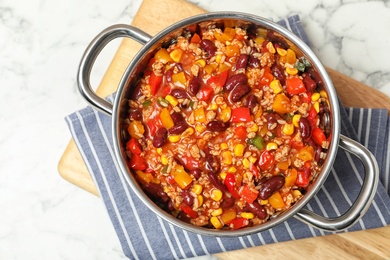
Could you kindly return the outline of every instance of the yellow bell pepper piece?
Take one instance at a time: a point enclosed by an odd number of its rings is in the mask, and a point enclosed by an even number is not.
[[[160,114],[160,118],[162,122],[162,125],[167,129],[169,129],[174,126],[174,122],[172,118],[168,109],[167,108],[163,108]]]
[[[314,148],[311,146],[305,146],[298,152],[297,157],[298,158],[304,162],[313,160],[314,156]]]
[[[174,179],[179,186],[180,188],[185,189],[188,185],[192,183],[193,180],[191,176],[185,171],[183,166],[179,165],[176,165],[172,170],[172,174],[174,178]]]
[[[278,210],[281,209],[283,209],[285,206],[284,202],[280,193],[278,192],[280,191],[275,191],[268,199],[269,204],[274,208]]]
[[[291,102],[289,98],[283,93],[276,95],[274,102],[272,105],[273,110],[279,114],[286,114],[290,112],[291,110]]]
[[[172,61],[172,59],[169,53],[166,48],[162,48],[155,54],[154,58],[159,61],[165,64],[165,63],[169,63],[167,62]]]
[[[205,123],[206,121],[206,116],[204,110],[204,108],[202,107],[197,108],[194,112],[194,115],[195,121],[201,123]]]
[[[176,74],[174,74],[172,75],[172,79],[173,83],[181,85],[186,86],[186,78],[184,72],[180,72]]]
[[[142,138],[145,131],[143,124],[139,121],[132,121],[128,127],[128,131],[131,136],[136,139],[138,139]]]
[[[179,49],[175,49],[170,53],[170,57],[171,57],[173,61],[178,62],[179,62],[183,53],[183,50]]]
[[[284,187],[292,187],[295,183],[297,176],[297,170],[294,168],[290,170],[289,175],[285,178],[285,182]]]
[[[233,209],[228,209],[226,210],[225,210],[221,216],[222,221],[225,223],[227,223],[233,220],[237,217],[237,214],[235,210]]]

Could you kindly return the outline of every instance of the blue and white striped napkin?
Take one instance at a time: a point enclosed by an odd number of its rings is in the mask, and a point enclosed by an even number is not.
[[[111,121],[110,117],[88,107],[65,117],[74,140],[99,191],[119,239],[125,255],[132,259],[179,259],[205,255],[284,241],[331,234],[311,227],[293,218],[269,230],[254,235],[232,238],[222,238],[207,236],[203,236],[185,231],[174,226],[159,218],[142,203],[132,191],[121,174],[113,151]],[[342,130],[343,134],[362,143],[373,153],[377,160],[381,172],[380,181],[376,195],[370,208],[363,218],[347,231],[368,229],[390,225],[390,185],[389,175],[390,141],[389,137],[390,129],[390,120],[386,109],[367,109],[351,108],[345,109],[341,106]],[[307,204],[306,208],[326,217],[334,217],[346,212],[359,193],[363,176],[363,168],[360,162],[342,149],[339,149],[335,163],[324,185],[314,198]],[[307,36],[303,30],[298,16],[292,16],[280,23],[308,42]],[[112,96],[107,99],[112,102]]]

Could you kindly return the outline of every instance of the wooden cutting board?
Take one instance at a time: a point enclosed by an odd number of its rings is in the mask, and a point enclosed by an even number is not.
[[[390,226],[367,231],[363,231],[285,242],[226,253],[216,254],[219,259],[256,258],[260,256],[275,258],[279,257],[288,258],[300,258],[314,255],[318,258],[335,258],[344,259],[349,258],[367,259],[390,258]],[[133,20],[132,25],[144,30],[152,36],[167,26],[184,18],[205,12],[206,11],[183,0],[160,1],[156,0],[144,0]],[[343,105],[351,107],[376,108],[386,108],[390,110],[390,99],[382,93],[342,74],[332,69],[327,69]],[[64,179],[93,194],[98,196],[98,192],[78,150],[73,140],[71,140],[65,150],[58,164],[59,173]],[[127,66],[136,53],[142,46],[130,39],[124,39],[119,47],[100,84],[97,89],[98,96],[106,97],[116,91],[119,82]]]

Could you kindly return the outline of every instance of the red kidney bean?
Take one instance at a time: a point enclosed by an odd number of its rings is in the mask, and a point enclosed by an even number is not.
[[[200,47],[206,51],[207,53],[207,57],[210,58],[214,56],[217,50],[217,48],[213,42],[207,39],[203,39],[200,43]]]
[[[268,31],[267,35],[267,39],[272,42],[272,43],[277,44],[282,48],[284,49],[288,49],[290,47],[289,45],[284,38],[280,36],[276,36],[273,31]]]
[[[323,80],[322,79],[317,71],[313,68],[309,68],[307,71],[311,78],[316,82],[317,86],[322,87],[324,86]]]
[[[183,191],[182,191],[181,195],[183,199],[183,202],[189,206],[192,206],[194,202],[194,198],[190,193],[189,191],[185,190]]]
[[[154,147],[159,148],[163,146],[166,143],[168,132],[166,128],[162,127],[163,128],[158,129],[154,136],[153,141],[152,143]]]
[[[327,103],[325,102],[320,102],[319,110],[319,114],[328,113],[329,113],[329,107]]]
[[[243,73],[238,73],[240,74],[235,74],[228,78],[224,87],[224,88],[226,91],[230,91],[234,89],[238,84],[246,84],[248,80],[247,76]]]
[[[191,169],[189,173],[196,179],[199,179],[201,177],[202,173],[203,172],[199,169],[193,169],[192,171]]]
[[[194,77],[189,81],[189,85],[188,88],[190,93],[195,96],[198,92],[200,88],[201,85],[201,81],[199,77]]]
[[[140,109],[131,109],[129,113],[129,118],[137,121],[141,121],[142,119],[142,113]]]
[[[175,135],[183,133],[188,127],[189,126],[185,123],[181,123],[177,124],[170,128],[168,132],[170,133],[168,134],[173,134]]]
[[[176,210],[172,201],[173,200],[169,200],[167,204],[167,207],[168,211],[172,212],[172,211]]]
[[[220,170],[220,163],[217,157],[209,153],[207,153],[205,157],[205,169],[209,172],[213,174],[215,174],[219,172]]]
[[[322,147],[318,145],[316,145],[315,148],[315,155],[314,157],[315,161],[319,162],[321,158],[320,157],[322,151]]]
[[[227,188],[224,185],[218,178],[217,174],[216,174],[209,172],[207,174],[210,181],[216,188],[224,192],[228,192]]]
[[[311,92],[315,90],[317,86],[316,82],[312,79],[308,73],[303,73],[302,75],[302,79],[306,89],[307,89],[307,91]]]
[[[247,54],[240,54],[239,57],[238,57],[235,65],[236,69],[237,70],[241,69],[245,69],[246,68],[248,63],[249,57]]]
[[[276,191],[283,187],[285,180],[284,176],[280,175],[276,175],[269,178],[266,182],[261,185],[259,191],[259,195],[258,197],[263,200],[267,199]]]
[[[144,184],[143,185],[143,189],[146,193],[148,195],[154,199],[164,203],[166,203],[170,200],[169,196],[165,193],[162,187],[162,186],[159,185],[154,183],[146,183]]]
[[[170,93],[170,94],[176,98],[189,98],[189,96],[188,92],[183,89],[179,89],[175,88],[177,89],[172,89]]]
[[[286,77],[284,73],[284,69],[277,63],[274,63],[271,68],[271,70],[273,74],[280,82],[282,86],[285,85],[286,79]]]
[[[138,84],[134,89],[133,94],[132,92],[131,99],[133,100],[137,100],[144,95],[142,94],[144,93],[142,93],[140,84]]]
[[[229,197],[231,198],[224,198],[221,204],[220,203],[220,207],[223,209],[226,209],[232,207],[235,203],[235,198],[233,197]]]
[[[265,206],[260,205],[257,201],[255,201],[251,204],[247,203],[247,208],[260,219],[265,219],[267,217],[267,213],[264,207]]]
[[[307,139],[310,138],[311,134],[311,126],[309,122],[306,118],[302,117],[301,118],[299,122],[299,128],[301,135],[301,136],[303,139]]]
[[[329,137],[331,129],[331,125],[330,119],[329,112],[325,112],[320,115],[320,126],[322,130],[323,130],[326,137]]]
[[[173,68],[170,69],[165,72],[166,81],[168,82],[172,82]]]
[[[251,88],[246,84],[239,84],[231,91],[230,96],[231,101],[236,102],[240,101],[240,99],[250,92]]]
[[[251,109],[255,107],[258,103],[256,96],[253,94],[251,94],[247,96],[244,102],[244,106],[249,108]]]
[[[172,121],[173,119],[174,124],[186,123],[186,122],[182,114],[178,112],[173,112],[171,115]]]
[[[220,132],[224,131],[229,127],[229,123],[228,122],[224,122],[219,120],[212,120],[214,121],[210,121],[206,126],[210,131],[216,132]]]
[[[250,55],[248,61],[247,66],[251,68],[259,68],[260,66],[260,60],[252,55]]]
[[[278,123],[278,120],[281,119],[280,116],[275,113],[270,113],[264,116],[267,120],[267,123],[268,129],[272,130],[275,129]]]

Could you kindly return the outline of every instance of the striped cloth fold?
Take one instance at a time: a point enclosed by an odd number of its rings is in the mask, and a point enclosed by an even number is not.
[[[89,106],[70,115],[65,118],[73,138],[98,189],[121,244],[124,254],[131,259],[180,259],[229,251],[278,242],[325,235],[333,233],[316,229],[292,218],[273,228],[257,234],[232,238],[223,238],[200,235],[185,231],[170,224],[158,217],[141,202],[129,187],[121,173],[114,155],[111,122],[111,117],[96,111]],[[372,152],[377,160],[380,170],[380,182],[372,204],[366,214],[353,226],[344,232],[368,229],[385,226],[390,223],[390,185],[389,175],[390,141],[389,137],[390,129],[390,121],[386,109],[370,109],[350,108],[344,109],[341,105],[342,134],[360,142]],[[358,194],[363,180],[363,167],[358,159],[343,150],[339,149],[334,165],[324,185],[305,207],[318,214],[327,217],[334,217],[343,214],[351,206]],[[279,22],[309,43],[307,37],[303,30],[298,16],[293,16]],[[113,96],[107,99],[112,102]]]

